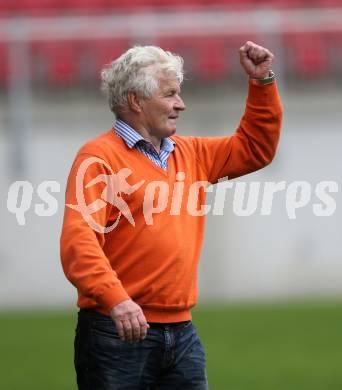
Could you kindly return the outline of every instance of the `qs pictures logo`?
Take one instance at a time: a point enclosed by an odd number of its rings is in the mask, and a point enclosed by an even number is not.
[[[164,212],[169,205],[168,211],[171,216],[176,216],[184,212],[194,217],[201,217],[210,213],[214,215],[223,215],[226,208],[231,206],[233,214],[243,217],[255,215],[270,216],[274,209],[275,199],[278,209],[282,208],[290,220],[296,220],[301,214],[303,209],[310,207],[313,215],[319,217],[329,217],[335,213],[337,206],[336,201],[332,194],[338,192],[338,183],[334,181],[320,181],[314,185],[304,180],[288,182],[284,181],[272,182],[255,182],[231,181],[223,177],[215,187],[205,180],[192,182],[187,181],[185,172],[177,172],[174,180],[170,186],[168,181],[149,181],[141,177],[136,177],[131,169],[126,167],[115,172],[107,162],[100,158],[92,156],[84,160],[78,168],[74,184],[76,204],[67,203],[66,207],[79,212],[90,227],[98,233],[108,233],[117,227],[124,217],[133,227],[135,226],[134,213],[129,202],[130,196],[140,190],[134,201],[138,203],[134,205],[134,210],[142,210],[143,215],[146,225],[153,225],[155,215]],[[18,225],[26,226],[26,214],[31,208],[33,201],[33,195],[38,196],[39,201],[34,204],[34,213],[41,218],[55,215],[58,210],[58,202],[53,193],[59,193],[61,188],[57,181],[47,180],[39,184],[36,189],[29,181],[16,181],[10,185],[7,198],[7,208],[9,212],[15,215]],[[109,205],[117,210],[116,217],[113,223],[109,227],[105,222],[101,224],[94,214]],[[99,173],[90,176],[88,169],[95,164],[99,165],[94,171]],[[206,199],[206,193],[212,193],[211,200]],[[94,189],[93,196],[85,196]]]
[[[90,157],[82,162],[78,170],[76,178],[76,197],[78,205],[66,204],[66,206],[71,208],[80,212],[87,223],[96,231],[102,233],[107,233],[113,230],[118,224],[122,215],[135,227],[135,222],[128,205],[122,197],[122,193],[129,195],[136,191],[138,189],[144,184],[145,180],[143,180],[132,186],[125,179],[133,173],[129,168],[123,168],[115,174],[110,166],[103,160],[97,157]],[[92,214],[107,206],[107,202],[111,204],[119,210],[119,214],[114,223],[108,227],[104,227],[98,224],[92,216]],[[101,194],[101,199],[97,199],[87,206],[85,199],[83,188],[88,188],[99,183],[103,181],[106,185]],[[84,180],[87,169],[94,163],[98,163],[104,165],[111,174],[110,175],[104,174],[99,175],[84,186]]]

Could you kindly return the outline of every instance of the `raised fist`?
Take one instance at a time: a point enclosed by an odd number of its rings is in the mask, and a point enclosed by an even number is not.
[[[240,61],[242,66],[246,72],[251,78],[260,79],[268,77],[271,65],[273,61],[274,56],[269,50],[250,41],[248,41],[239,49]]]

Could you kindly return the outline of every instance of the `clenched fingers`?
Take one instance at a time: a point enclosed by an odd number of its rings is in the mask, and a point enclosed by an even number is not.
[[[130,342],[135,342],[141,340],[146,337],[148,325],[146,319],[140,306],[131,300],[125,300],[111,309],[110,314],[116,325],[119,336],[122,340]]]
[[[149,325],[146,320],[145,316],[141,313],[138,317],[138,321],[140,326],[140,339],[142,340],[146,337],[147,333],[147,329],[149,328]]]
[[[263,78],[268,77],[270,68],[274,58],[274,55],[267,49],[248,40],[239,50],[240,62],[242,66],[248,75],[253,78]]]

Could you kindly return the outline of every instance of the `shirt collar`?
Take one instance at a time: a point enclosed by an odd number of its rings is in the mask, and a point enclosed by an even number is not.
[[[121,119],[117,119],[114,126],[114,129],[117,135],[118,135],[123,139],[127,146],[131,149],[136,146],[136,144],[140,142],[143,143],[149,142],[144,139],[141,135],[125,122]],[[176,142],[171,139],[172,138],[167,137],[162,139],[161,144],[161,149],[168,152],[172,152],[175,148]]]

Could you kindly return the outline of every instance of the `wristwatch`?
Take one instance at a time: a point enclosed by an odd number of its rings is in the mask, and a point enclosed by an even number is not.
[[[274,82],[275,78],[275,73],[271,70],[269,70],[269,76],[265,77],[266,78],[259,79],[251,78],[251,81],[254,83],[252,84],[262,85],[266,85],[271,83]]]

